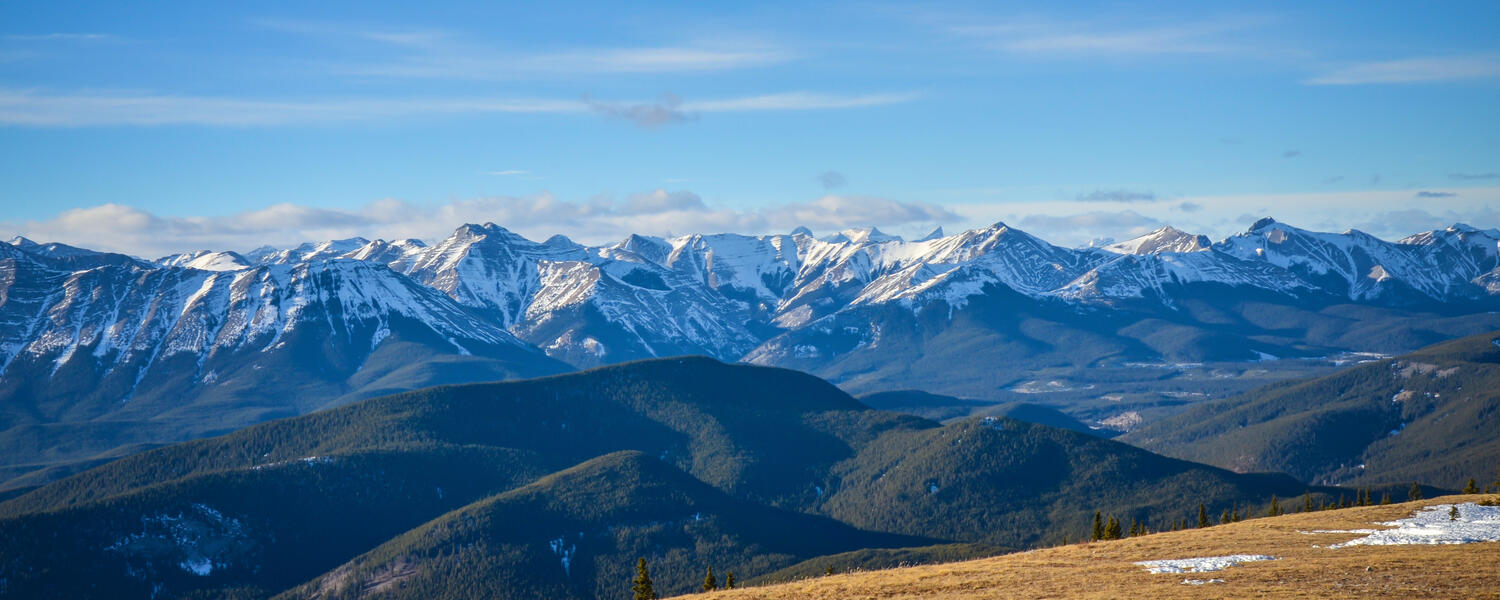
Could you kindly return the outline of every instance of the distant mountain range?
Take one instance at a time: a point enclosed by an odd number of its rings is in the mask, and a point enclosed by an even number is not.
[[[149,260],[18,238],[0,246],[0,451],[0,480],[29,475],[44,482],[83,460],[102,460],[153,444],[182,440],[371,396],[437,384],[533,376],[644,358],[691,354],[808,371],[858,394],[909,388],[984,400],[1003,400],[1037,373],[1137,364],[1323,357],[1351,351],[1394,353],[1500,327],[1500,232],[1459,225],[1390,242],[1361,233],[1316,233],[1263,218],[1247,231],[1218,242],[1168,228],[1122,243],[1084,250],[1057,246],[1003,224],[910,242],[867,228],[818,238],[803,229],[787,235],[691,235],[668,239],[635,235],[608,246],[584,246],[559,235],[538,243],[493,224],[463,226],[439,243],[353,239],[245,252],[201,251]]]

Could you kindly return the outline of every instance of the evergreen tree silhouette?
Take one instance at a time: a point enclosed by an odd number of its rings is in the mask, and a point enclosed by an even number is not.
[[[1475,494],[1479,493],[1476,480],[1477,479],[1471,478],[1468,481],[1467,485],[1463,488],[1462,493],[1467,494]]]
[[[1098,541],[1104,538],[1104,525],[1101,513],[1097,511],[1096,512],[1093,519],[1091,541]]]
[[[734,589],[736,582],[735,576],[733,572],[728,572],[725,583],[725,589]]]
[[[633,582],[632,590],[634,594],[634,600],[657,600],[658,597],[654,589],[653,583],[650,577],[646,561],[644,558],[639,558],[638,563],[636,568],[637,574]]]
[[[711,565],[707,567],[707,572],[702,587],[703,591],[715,591],[718,587],[718,583],[713,571],[712,566]]]
[[[1200,503],[1198,514],[1198,521],[1197,528],[1205,528],[1209,526],[1209,520],[1207,511],[1205,505]]]
[[[1423,496],[1419,483],[1414,482],[1409,492],[1409,499],[1413,501],[1423,500]]]

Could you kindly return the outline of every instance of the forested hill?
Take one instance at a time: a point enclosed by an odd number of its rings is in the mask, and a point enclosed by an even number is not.
[[[494,588],[423,587],[439,573],[477,572],[502,563],[519,570],[487,579],[511,597],[613,597],[633,555],[642,553],[660,570],[662,590],[687,591],[711,561],[747,580],[824,554],[965,541],[968,553],[1025,548],[1085,536],[1095,510],[1163,527],[1193,515],[1201,502],[1212,512],[1259,510],[1273,497],[1301,496],[1308,487],[1285,475],[1246,475],[1161,456],[1094,436],[999,417],[966,419],[949,425],[869,408],[821,379],[782,369],[723,364],[708,358],[642,361],[532,380],[436,387],[254,426],[229,435],[159,448],[97,467],[0,504],[0,574],[11,597],[268,597],[279,593],[361,595],[387,588],[348,584],[352,581],[404,581],[439,598],[494,593]],[[1339,490],[1313,489],[1320,502],[1336,497]]]
[[[1242,395],[1198,405],[1177,416],[1148,425],[1120,439],[1157,452],[1243,471],[1282,471],[1310,481],[1357,484],[1423,481],[1457,490],[1471,477],[1483,477],[1500,465],[1500,331],[1434,345],[1404,356],[1352,367],[1329,376],[1273,384]]]

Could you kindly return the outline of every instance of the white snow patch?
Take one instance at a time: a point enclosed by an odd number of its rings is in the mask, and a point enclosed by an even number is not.
[[[178,566],[185,571],[200,576],[207,576],[213,571],[213,564],[210,559],[202,557],[193,557],[180,562]]]
[[[1237,564],[1261,561],[1277,560],[1277,557],[1264,555],[1238,554],[1225,556],[1147,561],[1136,562],[1135,564],[1146,567],[1149,572],[1154,574],[1173,573],[1193,573],[1218,571]]]
[[[1380,523],[1396,528],[1373,532],[1365,537],[1329,546],[1335,548],[1363,545],[1414,545],[1457,544],[1500,541],[1500,506],[1482,506],[1471,502],[1457,505],[1459,512],[1458,518],[1452,519],[1449,511],[1456,505],[1446,504],[1429,506],[1411,517],[1395,521]]]
[[[1202,585],[1214,583],[1224,583],[1223,579],[1214,578],[1205,580],[1199,579],[1184,579],[1181,584],[1188,585]]]

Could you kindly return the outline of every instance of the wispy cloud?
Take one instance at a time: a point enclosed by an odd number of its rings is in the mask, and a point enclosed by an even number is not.
[[[1009,53],[1042,56],[1073,57],[1096,56],[1116,57],[1129,56],[1221,54],[1245,52],[1254,47],[1229,41],[1232,33],[1258,28],[1267,21],[1260,18],[1223,18],[1219,19],[1164,24],[1147,22],[1130,24],[1035,20],[1011,21],[999,24],[965,24],[949,27],[953,33],[977,40],[985,46]]]
[[[1440,57],[1423,57],[1384,61],[1358,63],[1334,69],[1305,82],[1312,85],[1346,85],[1426,83],[1500,78],[1500,54]]]
[[[1500,179],[1500,173],[1495,172],[1475,173],[1455,172],[1448,175],[1451,179],[1462,180],[1477,180]]]
[[[1081,202],[1113,202],[1120,203],[1143,202],[1153,202],[1159,198],[1152,192],[1135,191],[1122,189],[1116,190],[1097,190],[1084,194],[1079,194],[1075,199]]]
[[[1341,175],[1327,177],[1320,182],[1325,185],[1329,185],[1343,181],[1345,177]]]
[[[1414,196],[1418,198],[1434,199],[1458,197],[1457,193],[1450,192],[1432,191],[1423,190],[1417,192]]]
[[[758,111],[821,110],[874,106],[910,100],[916,96],[892,94],[843,96],[803,92],[720,99],[688,103],[669,95],[654,103],[608,101],[587,97],[580,99],[509,98],[301,99],[282,100],[130,93],[47,93],[34,90],[0,88],[0,124],[45,127],[49,126],[152,125],[263,126],[314,123],[334,123],[428,115],[527,114],[582,114],[593,112],[623,118],[648,127],[689,120],[697,113]]]
[[[110,34],[98,33],[46,33],[44,34],[10,34],[0,35],[0,40],[15,42],[45,42],[49,41],[70,42],[92,42],[118,40],[119,38]]]
[[[1295,158],[1301,155],[1301,150],[1287,150],[1282,153],[1282,158]]]
[[[783,45],[741,39],[728,39],[712,43],[693,43],[630,47],[583,47],[540,52],[491,46],[456,32],[433,30],[409,30],[369,27],[363,28],[324,22],[275,19],[255,19],[252,24],[262,28],[332,42],[363,42],[383,46],[396,55],[383,59],[329,60],[324,67],[340,73],[380,77],[470,80],[501,80],[538,77],[551,78],[581,75],[709,72],[750,68],[784,63],[798,58],[798,54]]]

